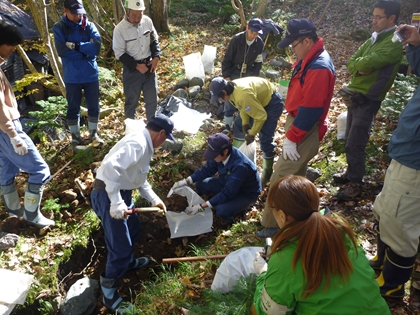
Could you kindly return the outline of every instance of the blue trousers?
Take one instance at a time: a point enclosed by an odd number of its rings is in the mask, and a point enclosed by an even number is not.
[[[117,220],[110,216],[110,202],[106,190],[92,190],[91,195],[91,200],[92,208],[101,220],[104,231],[104,235],[108,253],[106,267],[104,277],[112,279],[119,279],[128,271],[128,267],[133,258],[134,248],[134,243],[139,240],[141,223],[139,216],[136,213],[127,217],[127,219]],[[134,204],[132,200],[132,190],[121,190],[120,193],[128,208],[132,208]]]
[[[123,73],[123,87],[125,96],[126,96],[124,109],[126,118],[135,119],[136,109],[138,105],[141,91],[143,91],[143,97],[145,104],[145,109],[148,122],[155,114],[157,106],[158,94],[157,78],[155,72],[143,74],[137,70],[131,72],[128,68],[124,66]]]
[[[83,90],[88,110],[88,117],[99,117],[100,108],[99,101],[99,80],[94,82],[73,84],[66,83],[66,98],[68,103],[67,118],[69,120],[78,120],[80,116],[80,108],[82,101],[82,92]]]
[[[20,137],[24,140],[28,147],[28,153],[24,155],[20,155],[15,152],[10,140],[9,136],[0,130],[0,185],[4,186],[14,183],[15,176],[19,174],[20,169],[29,174],[28,182],[32,184],[36,184],[38,185],[43,184],[50,179],[50,170],[47,164],[42,157],[29,136],[22,130],[22,126],[19,119],[13,120],[13,122],[16,131]]]
[[[253,204],[255,203],[258,198],[258,194],[255,196],[251,196],[248,194],[239,194],[225,203],[216,205],[215,210],[217,216],[223,219],[228,220],[232,219],[234,214],[245,210]],[[218,193],[222,190],[224,186],[220,182],[219,178],[215,177],[210,177],[195,183],[196,187],[198,193],[202,195],[206,195],[210,193]]]
[[[274,150],[276,146],[274,139],[275,130],[276,130],[279,118],[283,112],[284,104],[282,98],[278,92],[274,92],[272,96],[271,100],[268,105],[264,108],[267,114],[267,119],[263,125],[262,129],[259,133],[260,147],[263,154],[263,159],[270,159],[274,158],[275,154]],[[235,139],[240,140],[244,140],[244,135],[242,132],[242,120],[239,114],[235,120],[233,131]],[[252,118],[249,125],[252,126]]]

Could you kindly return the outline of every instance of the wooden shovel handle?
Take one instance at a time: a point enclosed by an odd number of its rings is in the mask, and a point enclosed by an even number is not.
[[[157,212],[164,211],[159,207],[142,207],[138,208],[129,209],[124,213],[128,215],[135,213],[142,212]]]
[[[168,263],[187,262],[201,261],[212,260],[217,260],[224,259],[227,255],[228,254],[225,254],[221,255],[202,256],[188,257],[184,257],[168,258],[164,258],[162,259],[162,263]]]

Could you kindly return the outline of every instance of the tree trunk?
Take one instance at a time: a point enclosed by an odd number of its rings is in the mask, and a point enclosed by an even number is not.
[[[113,3],[113,11],[114,23],[115,25],[119,23],[121,21],[125,14],[125,11],[124,6],[121,0],[114,0]]]
[[[246,20],[244,11],[242,2],[240,1],[242,0],[231,0],[231,4],[234,10],[239,13],[240,18],[241,22],[241,29],[245,29],[247,24],[247,20]]]
[[[268,6],[269,0],[260,0],[256,11],[255,16],[259,18],[263,18]]]
[[[89,8],[89,12],[92,16],[92,21],[96,26],[101,36],[102,42],[104,45],[106,51],[112,44],[112,34],[108,33],[106,25],[104,20],[107,20],[108,25],[116,26],[113,22],[98,0],[93,0],[91,1],[87,1],[85,2],[88,8]]]
[[[48,19],[47,6],[44,0],[26,0],[27,3],[31,11],[31,12],[46,48],[46,52],[48,56],[50,64],[62,95],[64,96],[66,95],[65,86],[62,76],[62,72],[59,60],[52,40],[49,32],[48,23]]]
[[[323,19],[327,11],[331,5],[332,4],[332,0],[329,0],[329,1],[323,12],[321,16],[317,22],[316,27],[319,28],[319,26],[320,26]]]
[[[151,4],[151,17],[152,19],[157,32],[166,33],[170,33],[168,15],[169,17],[170,0],[154,0]]]

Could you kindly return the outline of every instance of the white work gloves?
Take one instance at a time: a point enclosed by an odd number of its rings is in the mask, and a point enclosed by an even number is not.
[[[167,211],[167,210],[165,205],[163,201],[159,198],[154,198],[151,203],[152,203],[152,206],[155,206],[161,208],[163,211],[165,215]]]
[[[174,190],[178,188],[179,188],[189,185],[188,181],[186,180],[188,179],[183,179],[175,183],[174,184],[171,189]]]
[[[13,146],[15,152],[20,155],[24,155],[28,153],[28,147],[25,141],[18,135],[16,136],[10,139],[10,140]]]
[[[283,146],[282,155],[284,159],[285,160],[289,159],[288,158],[293,161],[295,161],[299,160],[300,156],[300,155],[297,151],[297,143],[291,141],[286,137],[283,142]]]
[[[199,212],[204,212],[204,209],[200,206],[202,205],[194,205],[190,207],[187,207],[184,212],[189,215],[195,215]]]
[[[112,218],[117,219],[124,219],[125,217],[125,213],[128,209],[127,210],[127,206],[124,201],[119,201],[119,202],[115,204],[111,204],[110,209],[110,214]]]
[[[261,257],[260,252],[256,252],[255,254],[255,258],[253,262],[253,266],[256,273],[259,275],[262,273],[267,271],[267,262]]]

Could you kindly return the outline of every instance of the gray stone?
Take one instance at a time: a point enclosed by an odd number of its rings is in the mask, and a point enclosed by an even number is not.
[[[319,178],[322,174],[320,170],[318,169],[316,169],[309,167],[308,166],[306,174],[306,178],[310,180],[311,182],[315,182],[315,180]]]
[[[265,73],[265,74],[267,78],[276,79],[280,78],[280,72],[275,70],[267,70]]]
[[[188,92],[182,88],[178,89],[171,95],[182,98],[187,98],[188,96]]]
[[[181,80],[176,84],[174,89],[177,90],[181,88],[184,88],[189,87],[189,80],[187,79],[183,79]]]
[[[179,153],[182,149],[183,145],[183,142],[179,140],[171,141],[173,140],[166,139],[161,146],[161,148],[165,150],[170,151],[175,154],[175,153]]]
[[[194,86],[198,86],[197,85],[201,87],[204,85],[204,79],[199,77],[194,77],[189,81],[189,85],[190,87]]]
[[[209,90],[207,89],[209,88],[203,87],[202,90],[203,95],[206,97],[210,97],[211,95]]]
[[[19,239],[19,236],[15,234],[11,233],[7,233],[2,231],[0,231],[0,251],[4,251],[8,249],[9,248],[15,247]]]
[[[282,62],[278,60],[274,59],[270,61],[269,64],[269,65],[274,67],[278,67],[282,66]]]
[[[62,315],[88,315],[92,314],[95,309],[97,305],[97,297],[99,289],[99,284],[97,280],[86,278],[82,278],[72,285],[67,293],[67,294],[60,306],[60,310]]]
[[[199,94],[201,90],[200,86],[196,85],[197,86],[193,86],[188,89],[189,96],[194,98],[195,97]]]

